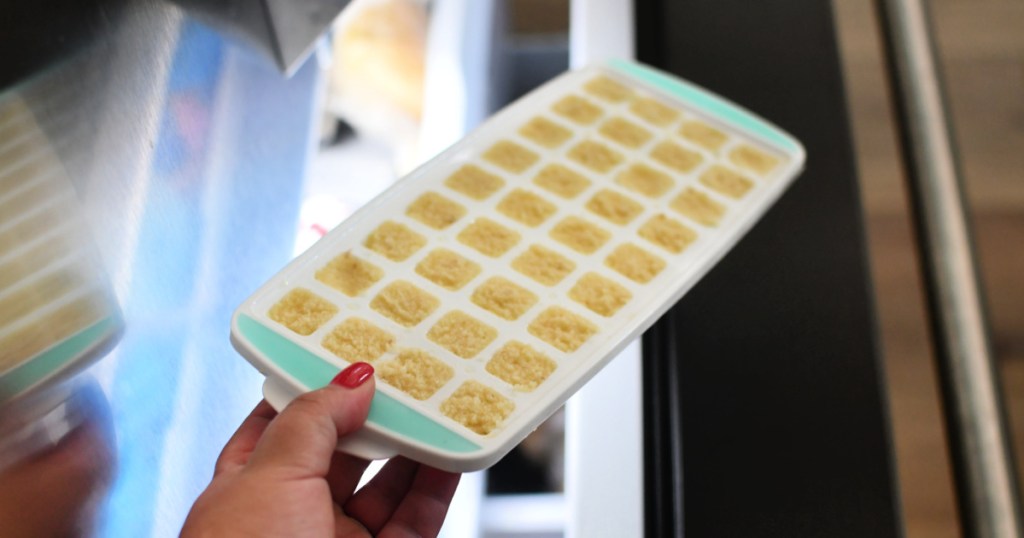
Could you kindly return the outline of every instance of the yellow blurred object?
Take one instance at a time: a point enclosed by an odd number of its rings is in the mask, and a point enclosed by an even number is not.
[[[422,113],[427,17],[426,9],[422,2],[411,0],[356,0],[344,13],[337,24],[333,48],[335,61],[331,75],[331,109],[348,119],[357,129],[378,132],[387,132],[389,122],[405,122],[418,123]]]

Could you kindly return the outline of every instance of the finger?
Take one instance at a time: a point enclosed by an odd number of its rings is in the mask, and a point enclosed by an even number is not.
[[[378,536],[382,538],[391,538],[435,536],[439,533],[460,478],[459,474],[442,471],[421,464],[410,489]]]
[[[334,537],[369,537],[372,535],[369,532],[361,523],[345,514],[339,505],[332,503],[332,510],[334,515],[335,527]]]
[[[373,479],[351,497],[344,507],[345,513],[361,522],[371,534],[375,535],[388,521],[413,483],[419,464],[402,457],[396,457],[387,462]]]
[[[339,438],[359,429],[366,420],[374,389],[373,368],[367,363],[355,363],[341,372],[336,380],[352,379],[352,373],[358,374],[359,385],[351,388],[332,384],[318,390],[301,395],[290,403],[267,427],[257,444],[249,460],[248,468],[257,469],[275,468],[286,472],[285,478],[325,477]]]
[[[224,472],[232,472],[238,470],[246,464],[252,452],[264,431],[277,413],[269,403],[263,400],[252,411],[225,445],[215,465],[214,476],[218,476]]]
[[[335,452],[332,458],[330,468],[326,477],[334,502],[340,506],[344,505],[351,497],[370,461],[340,452]]]

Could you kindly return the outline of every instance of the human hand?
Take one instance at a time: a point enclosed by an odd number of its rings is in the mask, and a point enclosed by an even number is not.
[[[217,462],[212,482],[196,501],[184,525],[181,536],[292,536],[381,537],[433,536],[438,533],[460,477],[398,457],[390,460],[366,486],[354,491],[369,461],[335,451],[338,439],[359,429],[366,419],[374,389],[373,368],[365,363],[355,363],[341,372],[327,387],[299,396],[278,415],[265,400],[257,406],[226,445]]]
[[[15,466],[0,473],[0,534],[7,538],[51,536],[83,536],[92,534],[95,514],[113,475],[114,455],[105,427],[90,419],[66,436],[55,446]]]
[[[73,387],[64,400],[24,429],[0,431],[0,435],[22,436],[22,441],[32,439],[27,445],[16,446],[16,450],[30,450],[24,454],[13,454],[16,463],[11,463],[12,453],[0,454],[0,459],[11,465],[0,471],[0,534],[5,538],[56,536],[89,536],[95,533],[96,520],[106,493],[114,478],[116,463],[110,408],[105,396],[95,383],[80,377],[69,386]],[[52,404],[56,401],[43,392],[38,400],[31,396],[27,401],[32,414],[44,409],[47,401]],[[27,410],[8,407],[0,408],[0,425],[20,423],[26,416],[11,421],[9,413],[18,414]],[[46,439],[56,434],[63,426],[72,428],[53,444],[39,443],[41,431]]]

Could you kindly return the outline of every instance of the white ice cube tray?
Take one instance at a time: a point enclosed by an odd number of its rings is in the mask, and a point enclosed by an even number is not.
[[[614,61],[560,76],[501,111],[461,141],[396,183],[273,277],[237,309],[231,326],[234,346],[267,377],[263,393],[279,409],[298,394],[324,385],[351,361],[364,360],[375,365],[378,388],[366,427],[341,442],[339,449],[370,459],[402,455],[452,472],[487,468],[509,451],[697,282],[769,208],[803,167],[804,151],[795,139],[747,111],[689,83],[633,62]]]

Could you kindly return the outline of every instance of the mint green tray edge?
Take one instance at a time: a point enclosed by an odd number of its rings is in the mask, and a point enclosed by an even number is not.
[[[108,316],[71,336],[32,359],[16,367],[0,377],[0,402],[11,395],[17,395],[39,383],[68,365],[73,361],[101,343],[120,329],[120,320],[119,316]]]
[[[237,318],[237,327],[243,337],[270,361],[307,389],[312,390],[327,385],[340,370],[335,366],[279,334],[251,317],[241,314]],[[434,447],[456,453],[465,453],[480,450],[480,446],[455,433],[379,390],[374,396],[367,421],[380,427]]]
[[[660,71],[626,60],[614,59],[607,62],[608,67],[630,77],[641,81],[687,102],[696,108],[704,110],[714,115],[779,146],[788,152],[802,155],[804,151],[801,145],[794,139],[779,129],[748,111],[730,102],[676,77]]]

